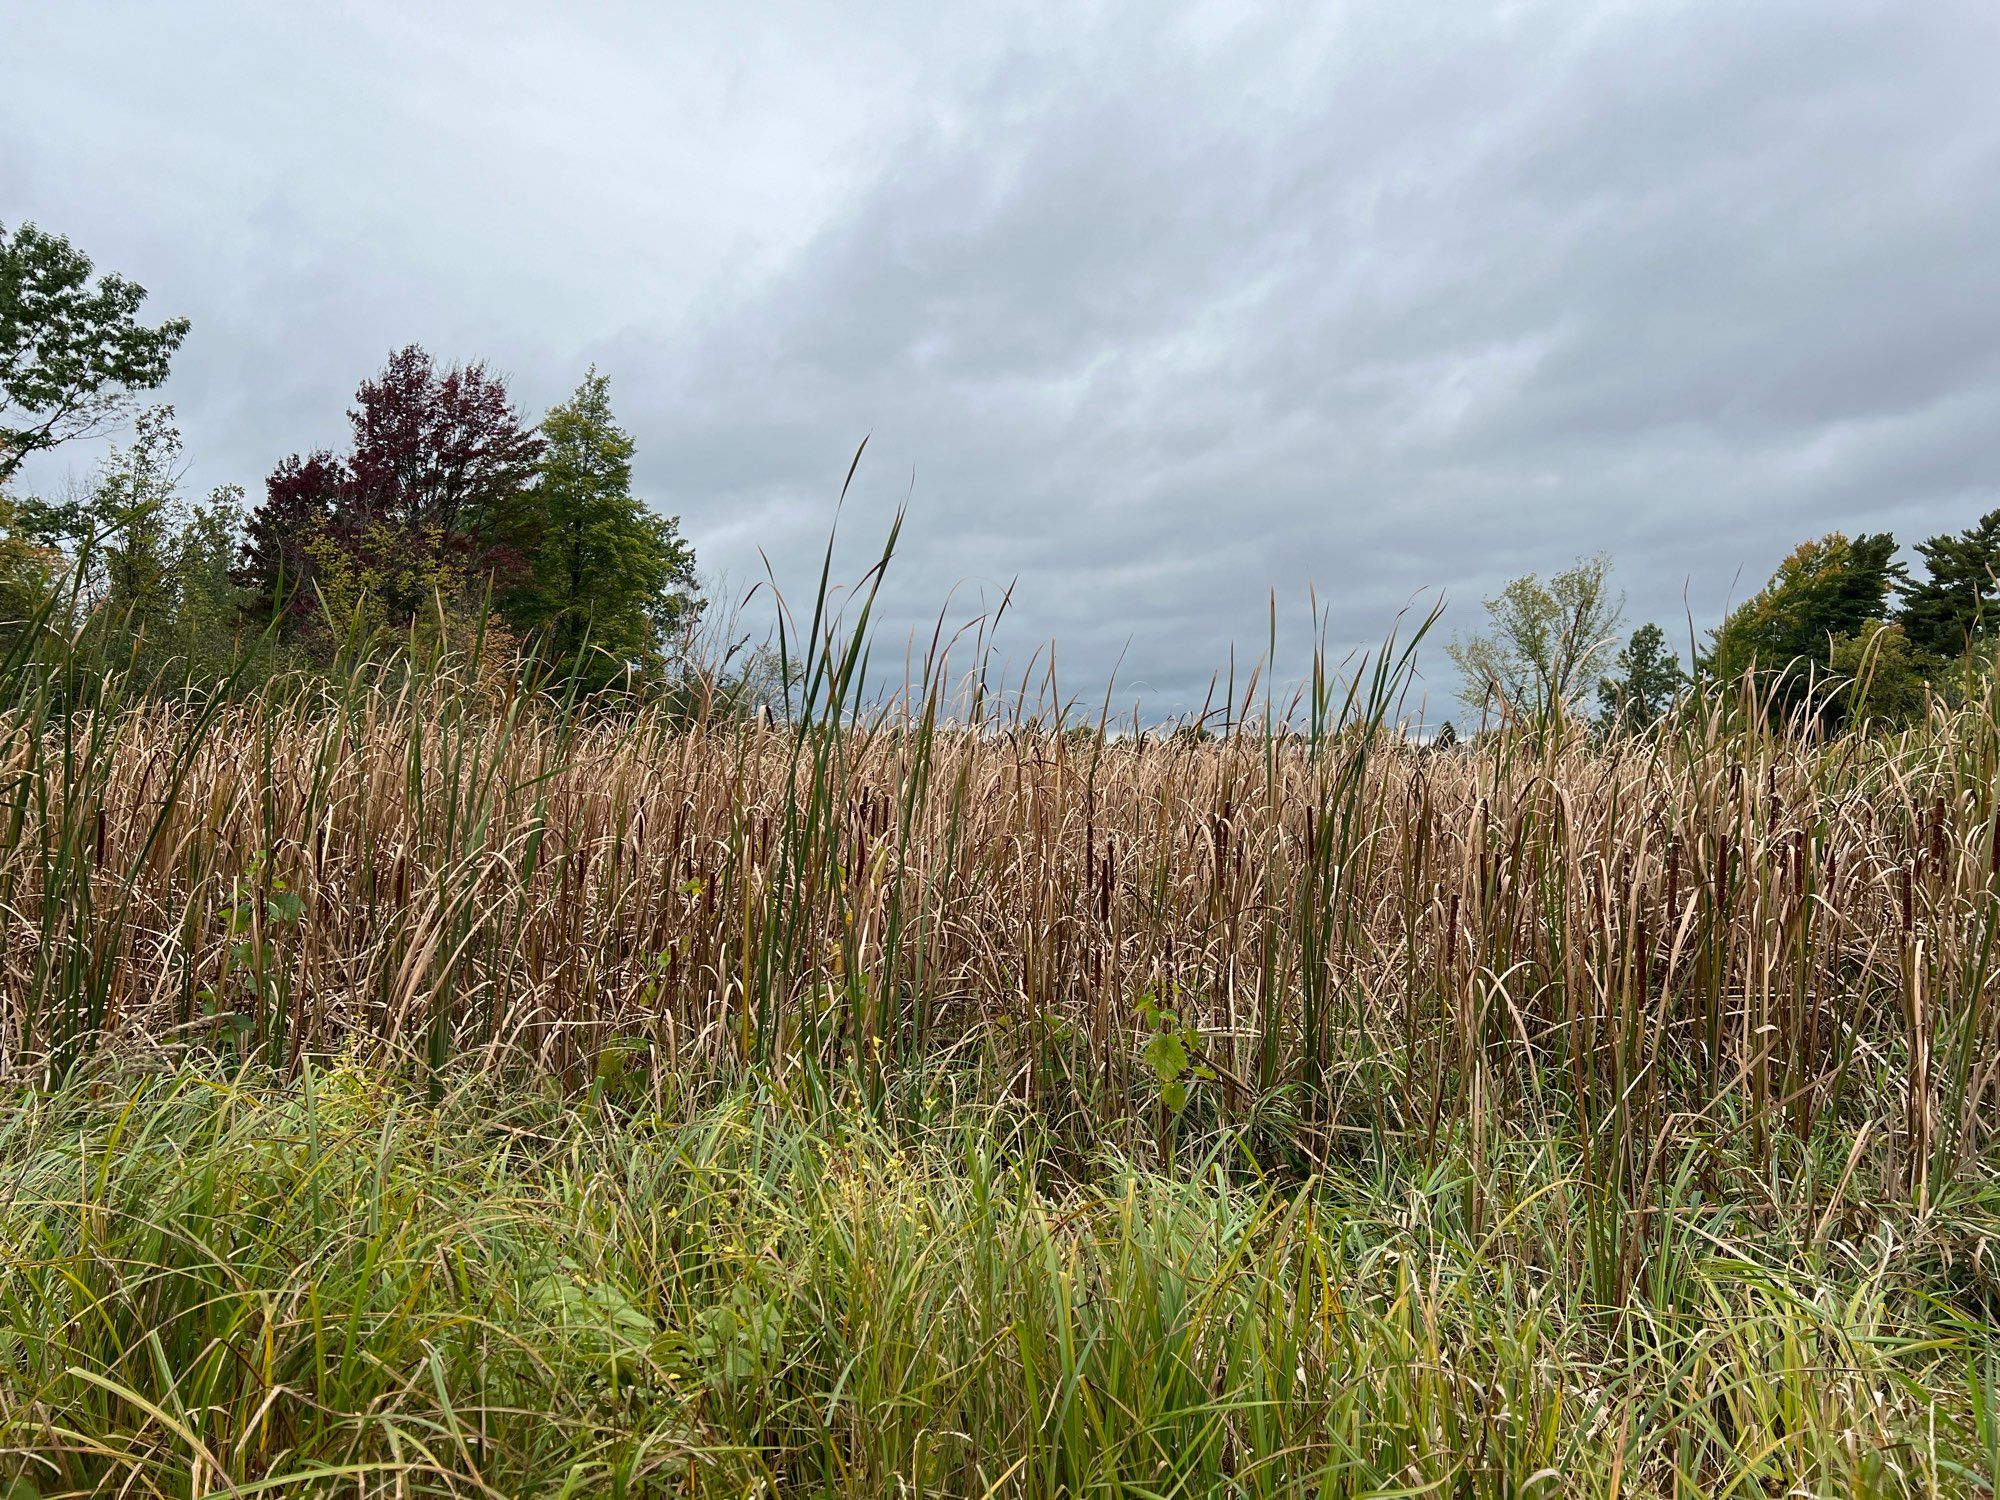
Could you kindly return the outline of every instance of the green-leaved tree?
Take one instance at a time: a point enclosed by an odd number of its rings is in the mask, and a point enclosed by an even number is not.
[[[21,507],[4,489],[0,489],[0,652],[4,652],[41,609],[59,573],[60,557],[32,529]]]
[[[1712,634],[1702,668],[1713,678],[1733,683],[1754,670],[1771,687],[1770,704],[1777,714],[1789,714],[1805,703],[1813,683],[1831,678],[1833,646],[1884,616],[1886,603],[1903,570],[1894,560],[1895,540],[1888,532],[1850,538],[1836,532],[1798,545],[1762,589],[1731,612]]]
[[[1496,708],[1515,717],[1542,721],[1573,710],[1578,699],[1592,687],[1614,649],[1624,601],[1610,589],[1610,559],[1602,555],[1581,560],[1546,579],[1531,574],[1513,580],[1485,604],[1488,632],[1454,639],[1446,649],[1463,677],[1461,700],[1476,713]]]
[[[1927,671],[1936,661],[1914,646],[1901,625],[1877,620],[1865,622],[1859,631],[1834,641],[1828,667],[1842,689],[1829,699],[1823,714],[1831,727],[1858,726],[1898,728],[1921,716],[1928,698]]]
[[[208,685],[232,672],[239,651],[256,640],[243,626],[247,593],[230,575],[242,528],[242,490],[222,486],[205,501],[189,503],[179,493],[185,466],[182,442],[170,405],[141,411],[129,446],[114,447],[86,484],[73,484],[56,499],[26,499],[15,509],[20,528],[44,560],[44,579],[65,578],[67,595],[88,612],[88,628],[105,640],[115,659],[132,662],[144,678],[173,689],[193,681]]]
[[[656,680],[664,668],[673,632],[699,608],[692,548],[679,536],[677,520],[655,514],[631,492],[633,440],[614,420],[606,378],[593,368],[569,400],[550,410],[540,428],[544,443],[537,482],[528,495],[531,566],[527,582],[502,602],[509,622],[522,631],[538,633],[551,657],[589,689],[634,677]]]
[[[1925,565],[1925,577],[1900,585],[1901,605],[1895,617],[1914,649],[1951,661],[2000,634],[2000,508],[1986,513],[1975,525],[1955,534],[1940,534],[1915,546]]]
[[[26,222],[10,233],[0,224],[0,485],[11,479],[29,455],[103,430],[125,416],[135,393],[157,388],[167,377],[170,360],[189,330],[187,319],[176,318],[149,328],[136,318],[145,288],[114,273],[93,279],[93,262],[67,240]]]

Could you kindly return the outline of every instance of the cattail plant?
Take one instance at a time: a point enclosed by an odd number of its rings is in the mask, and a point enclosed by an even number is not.
[[[608,1049],[664,1069],[761,1070],[818,1091],[857,1075],[880,1100],[901,1074],[945,1070],[1001,1088],[1126,1143],[1244,1130],[1305,1170],[1356,1153],[1423,1159],[1508,1138],[1565,1140],[1603,1226],[1604,1286],[1614,1300],[1651,1254],[1678,1143],[1713,1133],[1776,1177],[1803,1174],[1825,1139],[1860,1140],[1860,1169],[1904,1202],[1922,1206],[1986,1156],[1996,1078],[1995,950],[2000,703],[1989,688],[1896,734],[1827,736],[1771,723],[1752,687],[1712,693],[1645,737],[1542,723],[1435,749],[1403,733],[1400,714],[1432,613],[1344,664],[1321,643],[1289,701],[1272,689],[1272,662],[1225,686],[1218,733],[1074,720],[1052,677],[1009,696],[991,690],[990,635],[973,628],[968,662],[944,629],[889,682],[870,655],[877,597],[895,530],[843,609],[828,554],[810,612],[785,613],[777,640],[788,710],[771,720],[699,705],[603,712],[496,673],[470,653],[351,661],[338,673],[162,702],[50,616],[0,662],[0,905],[7,928],[0,1036],[8,1067],[55,1077],[104,1040],[133,1037],[253,1053],[286,1070],[359,1041],[441,1072],[470,1062],[589,1079]]]

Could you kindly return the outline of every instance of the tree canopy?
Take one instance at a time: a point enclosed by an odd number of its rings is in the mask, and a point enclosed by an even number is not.
[[[1914,649],[1951,660],[2000,633],[2000,509],[1994,509],[1962,532],[1941,534],[1915,545],[1925,568],[1925,577],[1900,584],[1901,602],[1897,620]]]
[[[532,562],[523,582],[503,599],[503,610],[515,628],[538,633],[552,656],[591,685],[602,685],[631,672],[656,670],[663,658],[670,630],[697,605],[692,550],[678,535],[678,521],[653,514],[630,491],[634,440],[613,420],[608,379],[592,368],[570,399],[549,411],[540,428],[544,445],[537,482],[528,496],[527,529],[531,534]]]
[[[1600,678],[1597,689],[1604,724],[1631,730],[1646,730],[1662,721],[1689,680],[1677,655],[1673,652],[1660,625],[1649,623],[1639,626],[1612,663],[1614,675]]]
[[[1830,650],[1830,674],[1842,690],[1830,696],[1822,712],[1830,727],[1857,725],[1896,727],[1910,722],[1922,714],[1927,694],[1925,654],[1912,645],[1902,624],[1872,619],[1855,632],[1837,639]]]
[[[316,603],[387,629],[404,629],[434,596],[470,608],[472,596],[512,585],[529,574],[531,537],[525,497],[534,483],[542,442],[514,410],[502,380],[478,363],[441,369],[424,349],[412,344],[392,354],[380,374],[359,384],[350,413],[350,451],[339,457],[324,451],[284,458],[266,479],[264,500],[248,524],[238,577],[267,610],[283,610],[292,627],[312,619]]]
[[[1905,572],[1894,559],[1897,544],[1889,533],[1865,534],[1851,539],[1837,531],[1797,546],[1760,590],[1732,611],[1712,634],[1703,667],[1712,677],[1732,682],[1755,670],[1771,683],[1773,708],[1785,714],[1804,704],[1812,682],[1829,676],[1834,644],[1882,618],[1892,589]]]
[[[155,389],[165,381],[171,360],[191,325],[182,317],[148,327],[136,317],[147,292],[141,285],[110,272],[95,278],[92,261],[65,238],[24,223],[10,233],[0,223],[0,485],[11,479],[29,455],[103,430],[128,413],[134,393]]]
[[[85,611],[77,624],[118,639],[117,655],[163,686],[216,680],[229,674],[257,632],[246,631],[245,594],[229,576],[242,518],[242,491],[236,486],[221,486],[202,502],[182,497],[183,445],[172,406],[157,406],[138,413],[131,444],[113,447],[84,483],[73,482],[55,498],[27,497],[0,517],[33,552],[42,584],[65,579],[67,597]]]
[[[631,491],[633,439],[614,421],[607,378],[592,369],[572,396],[531,429],[518,416],[503,381],[478,363],[444,368],[414,344],[392,354],[380,374],[360,384],[350,416],[351,446],[343,455],[322,450],[284,458],[266,478],[264,500],[247,522],[238,577],[264,611],[277,613],[288,639],[325,643],[353,626],[405,630],[436,600],[474,624],[489,607],[510,631],[535,643],[572,680],[592,689],[662,670],[672,628],[698,608],[691,549],[679,535],[677,521],[654,514]]]
[[[1484,604],[1489,631],[1453,639],[1446,649],[1463,677],[1461,700],[1476,712],[1495,705],[1511,715],[1540,719],[1570,711],[1595,681],[1614,648],[1624,601],[1609,588],[1610,560],[1602,555],[1583,559],[1546,579],[1531,574],[1514,579]]]

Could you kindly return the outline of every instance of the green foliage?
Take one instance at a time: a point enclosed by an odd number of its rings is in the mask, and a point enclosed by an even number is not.
[[[324,666],[339,650],[365,646],[386,650],[409,631],[436,640],[463,641],[484,634],[492,591],[520,578],[531,542],[523,506],[543,445],[522,423],[500,378],[478,363],[442,367],[419,345],[394,351],[378,376],[361,382],[349,413],[353,443],[342,457],[323,451],[283,459],[266,479],[264,499],[247,523],[239,573],[259,622],[276,617],[282,636],[304,643]]]
[[[259,638],[243,628],[245,593],[230,576],[244,515],[241,489],[221,487],[204,501],[186,502],[178,488],[185,468],[182,442],[170,405],[140,412],[129,447],[114,447],[89,480],[52,499],[28,498],[13,509],[18,545],[31,547],[39,563],[35,574],[43,589],[64,576],[78,619],[145,679],[167,688],[211,684],[231,674]]]
[[[172,614],[169,550],[176,533],[178,486],[185,469],[182,444],[171,407],[155,407],[139,415],[131,447],[115,450],[98,470],[82,514],[72,521],[71,532],[82,567],[101,574],[103,601],[121,614],[128,628],[155,640]]]
[[[1141,1048],[1141,1059],[1159,1085],[1161,1100],[1171,1114],[1180,1114],[1189,1105],[1191,1086],[1214,1080],[1216,1071],[1202,1060],[1203,1053],[1198,1032],[1171,1007],[1148,995],[1141,1000],[1140,1016],[1145,1038]]]
[[[1661,722],[1688,684],[1688,678],[1659,625],[1648,623],[1639,627],[1613,661],[1615,676],[1600,678],[1597,689],[1604,725],[1634,731],[1647,729]]]
[[[526,1285],[525,1304],[536,1316],[557,1331],[560,1341],[571,1348],[578,1363],[597,1366],[615,1385],[648,1365],[659,1330],[656,1323],[616,1283],[593,1279],[577,1262],[567,1256],[559,1257],[549,1272]]]
[[[1928,697],[1928,679],[1936,663],[1913,645],[1902,625],[1877,620],[1866,622],[1861,631],[1833,642],[1828,665],[1836,678],[1847,680],[1847,688],[1829,703],[1829,717],[1837,724],[1893,728],[1908,725],[1923,713]]]
[[[168,599],[172,607],[160,639],[170,659],[183,664],[188,680],[205,686],[223,678],[242,665],[245,654],[261,653],[265,645],[256,629],[246,624],[247,591],[232,577],[245,511],[242,487],[228,484],[214,490],[206,500],[190,502],[177,516],[164,548]],[[274,668],[276,660],[263,663]]]
[[[0,650],[4,648],[48,602],[61,568],[61,556],[33,533],[21,507],[4,489],[0,489]]]
[[[676,520],[653,514],[631,491],[632,438],[615,423],[608,395],[608,378],[591,369],[571,398],[548,413],[540,429],[545,442],[537,482],[527,497],[525,532],[531,539],[530,576],[523,587],[502,598],[502,610],[515,629],[539,634],[550,654],[587,687],[600,687],[636,675],[656,681],[661,677],[673,631],[697,611],[692,550],[679,536]]]
[[[185,459],[172,407],[160,406],[139,413],[130,447],[114,447],[85,485],[72,484],[56,498],[31,497],[20,506],[24,522],[37,539],[62,553],[75,577],[79,597],[88,605],[106,604],[129,611],[135,628],[152,623],[163,613],[168,544]]]
[[[1489,628],[1486,634],[1454,638],[1446,650],[1463,677],[1461,700],[1475,712],[1497,707],[1510,716],[1538,723],[1566,714],[1594,682],[1613,649],[1623,610],[1622,596],[1613,597],[1609,582],[1611,563],[1605,556],[1583,559],[1547,579],[1531,574],[1510,581],[1498,595],[1484,602]]]
[[[187,319],[172,319],[150,328],[136,321],[145,288],[113,273],[93,279],[92,261],[66,239],[26,223],[9,232],[0,224],[0,485],[12,477],[29,454],[102,430],[124,415],[133,393],[154,389],[166,379],[170,360],[189,330]]]
[[[288,457],[267,477],[264,501],[248,521],[238,574],[257,617],[278,619],[280,634],[327,666],[343,655],[390,653],[408,636],[424,648],[513,650],[524,637],[555,666],[554,679],[588,691],[619,684],[655,692],[674,687],[668,669],[677,633],[700,614],[691,550],[672,520],[654,514],[631,493],[632,440],[612,418],[607,379],[592,370],[569,401],[552,409],[538,432],[521,427],[502,380],[477,363],[443,368],[414,344],[393,354],[382,372],[357,391],[350,451]]]
[[[1834,641],[1859,634],[1869,622],[1882,617],[1892,588],[1904,571],[1893,561],[1896,545],[1887,532],[1850,538],[1838,532],[1799,545],[1761,590],[1731,612],[1712,634],[1703,669],[1712,677],[1732,683],[1755,671],[1770,682],[1772,711],[1787,715],[1806,703],[1813,679],[1829,671]]]
[[[1157,1170],[1118,1156],[1066,1167],[1031,1113],[991,1104],[902,1131],[838,1099],[816,1109],[773,1081],[661,1091],[634,1113],[585,1117],[556,1098],[467,1078],[428,1103],[396,1073],[344,1056],[285,1081],[257,1067],[98,1077],[21,1100],[1,1118],[0,1494],[714,1495],[1227,1496],[1263,1500],[1384,1496],[1986,1495],[2000,1472],[1993,1389],[2000,1356],[1975,1286],[1998,1221],[1991,1195],[1957,1198],[1920,1217],[1878,1224],[1865,1174],[1832,1177],[1784,1202],[1761,1176],[1750,1207],[1718,1202],[1699,1183],[1743,1171],[1729,1131],[1690,1120],[1700,1143],[1660,1142],[1663,1219],[1686,1228],[1652,1261],[1617,1318],[1595,1300],[1573,1138],[1518,1149],[1468,1139],[1421,1163],[1392,1144],[1300,1183]]]
[[[394,650],[413,639],[421,643],[441,638],[461,646],[478,633],[485,620],[487,597],[482,581],[446,544],[438,527],[412,528],[375,521],[349,529],[340,536],[317,534],[305,544],[324,632],[334,642],[365,654]]]
[[[1901,602],[1895,618],[1914,649],[1948,660],[1958,659],[2000,633],[2000,508],[1986,513],[1976,524],[1956,534],[1939,534],[1915,546],[1925,565],[1926,577],[1900,586]]]

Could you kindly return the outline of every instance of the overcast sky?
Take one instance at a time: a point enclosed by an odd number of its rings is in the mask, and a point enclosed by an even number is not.
[[[873,433],[842,531],[850,576],[907,495],[890,630],[1018,584],[1003,638],[1018,656],[1054,637],[1064,684],[1092,696],[1122,653],[1117,700],[1165,711],[1199,699],[1212,670],[1262,651],[1272,590],[1293,655],[1315,586],[1338,644],[1376,639],[1412,596],[1445,593],[1460,629],[1505,577],[1608,550],[1637,620],[1706,627],[1802,537],[1841,527],[1921,538],[2000,504],[2000,13],[1993,0],[1246,4],[1041,6],[443,3],[277,5],[206,0],[0,0],[0,223],[34,219],[151,289],[150,311],[194,320],[170,386],[201,486],[260,479],[285,452],[342,442],[352,388],[401,343],[491,362],[535,416],[597,362],[638,445],[643,494],[681,520],[706,570],[752,583],[763,547],[792,592],[807,591],[849,457]],[[1450,696],[1449,666],[1431,652],[1433,695]]]

